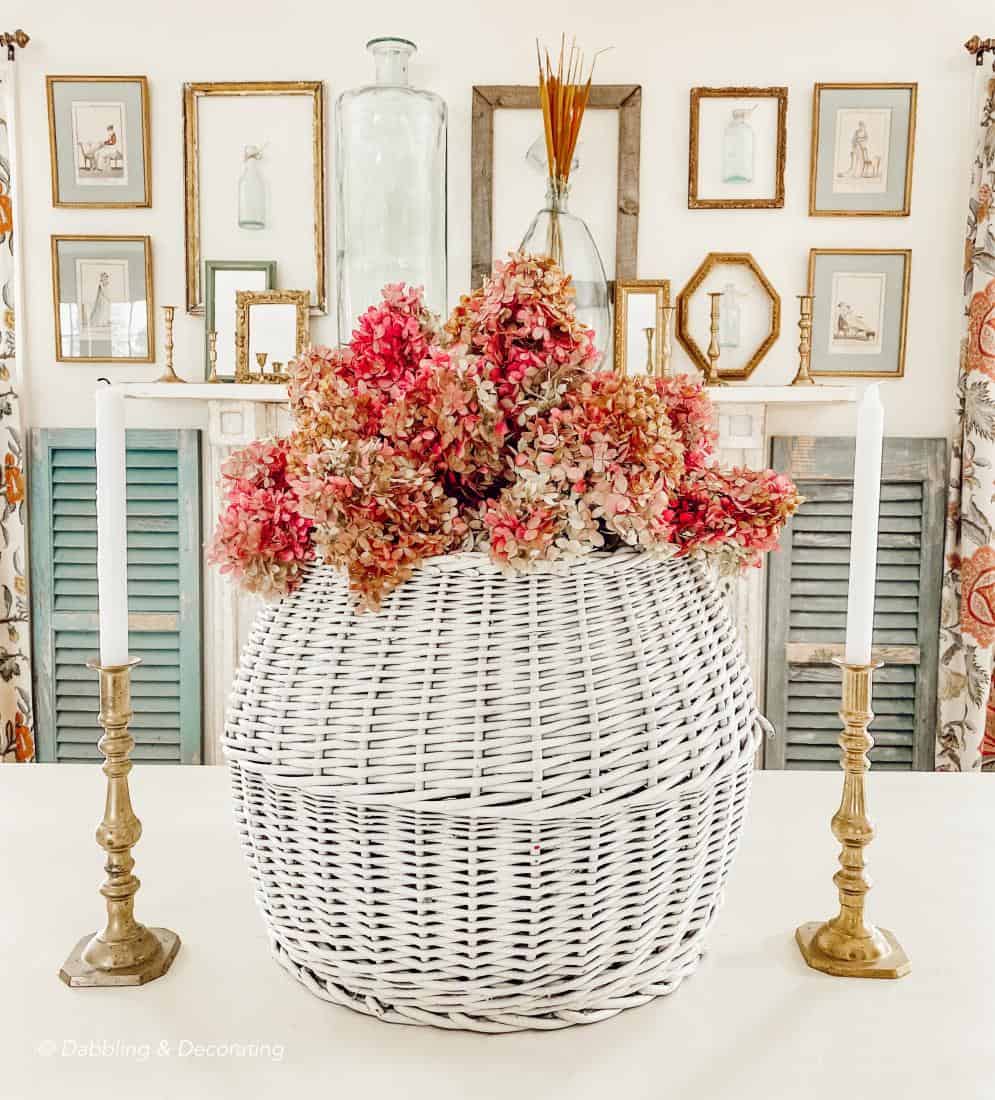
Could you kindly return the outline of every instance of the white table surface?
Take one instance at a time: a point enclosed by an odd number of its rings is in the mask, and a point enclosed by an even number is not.
[[[554,1032],[489,1037],[382,1023],[313,998],[270,958],[230,815],[226,771],[221,768],[138,767],[132,774],[133,797],[146,834],[136,849],[139,919],[178,930],[184,943],[169,975],[143,988],[70,990],[56,978],[71,946],[100,921],[101,853],[92,840],[103,802],[103,776],[85,765],[0,766],[0,1096],[5,1100],[107,1097],[178,1100],[272,1097],[328,1097],[334,1100],[645,1100],[992,1099],[995,1095],[995,776],[871,774],[871,804],[882,833],[872,846],[872,916],[896,931],[912,958],[913,974],[900,981],[846,981],[807,970],[792,941],[795,924],[832,914],[836,846],[827,827],[841,787],[836,773],[759,773],[743,843],[706,956],[696,974],[673,995],[600,1024]],[[269,1053],[219,1054],[210,1043],[279,1044]]]

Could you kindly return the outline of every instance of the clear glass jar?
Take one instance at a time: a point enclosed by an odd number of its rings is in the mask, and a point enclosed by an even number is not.
[[[243,150],[243,166],[238,185],[238,226],[243,229],[260,230],[266,228],[266,189],[259,163],[262,157],[262,149],[254,145],[246,145]]]
[[[722,177],[724,182],[752,182],[754,175],[754,132],[749,120],[753,108],[733,109],[731,119],[726,125],[723,136],[722,155]]]
[[[740,344],[741,324],[741,306],[739,293],[735,285],[727,282],[723,287],[721,302],[720,323],[720,337],[719,342],[721,347],[738,348]]]
[[[417,47],[409,41],[393,37],[371,39],[367,46],[375,61],[375,83],[344,92],[337,99],[335,116],[336,166],[336,247],[338,278],[338,328],[340,342],[348,341],[359,315],[378,300],[384,284],[400,282],[424,287],[426,306],[441,315],[446,310],[446,206],[447,107],[436,93],[411,88],[408,78],[408,62]]]
[[[549,256],[572,278],[575,290],[577,317],[594,330],[596,345],[604,360],[610,343],[612,330],[607,277],[602,259],[586,222],[568,210],[569,187],[556,186],[549,180],[544,205],[535,216],[520,246],[523,251]]]

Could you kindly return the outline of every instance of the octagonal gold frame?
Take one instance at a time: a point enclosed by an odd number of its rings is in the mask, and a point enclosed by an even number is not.
[[[676,333],[679,341],[695,364],[706,374],[709,367],[707,356],[690,333],[688,316],[690,301],[712,271],[720,265],[738,265],[748,268],[769,298],[771,305],[769,332],[743,367],[733,369],[723,368],[720,358],[718,371],[720,378],[728,380],[745,380],[751,375],[780,335],[781,303],[780,297],[751,254],[747,253],[715,252],[707,255],[677,297],[677,318]]]

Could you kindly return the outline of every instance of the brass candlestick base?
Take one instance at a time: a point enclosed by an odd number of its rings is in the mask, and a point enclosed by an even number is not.
[[[130,851],[141,836],[141,825],[132,808],[128,780],[132,765],[129,755],[135,745],[127,727],[132,716],[130,700],[130,672],[141,660],[136,658],[123,665],[106,667],[91,663],[88,667],[100,672],[100,722],[105,731],[98,746],[105,757],[103,770],[108,780],[104,816],[97,830],[97,841],[107,853],[105,868],[108,875],[100,891],[106,899],[107,920],[103,930],[78,941],[58,974],[63,982],[73,987],[140,985],[166,974],[181,944],[177,934],[167,929],[145,927],[134,919],[134,899],[141,881],[131,873],[135,865]]]
[[[843,752],[844,782],[841,804],[832,820],[832,832],[842,845],[839,858],[840,868],[833,877],[839,893],[840,910],[837,916],[824,923],[812,922],[801,925],[796,931],[796,940],[807,964],[814,969],[839,977],[900,978],[909,973],[911,968],[907,955],[892,932],[864,922],[865,897],[872,885],[865,868],[864,850],[874,837],[874,828],[866,812],[865,775],[870,766],[867,754],[874,743],[867,729],[874,715],[870,708],[872,672],[881,664],[856,665],[834,660],[843,671],[843,694],[840,715],[845,727],[839,741]]]
[[[659,376],[665,379],[671,378],[673,374],[672,361],[673,350],[672,337],[673,321],[676,307],[671,305],[660,306],[660,316],[658,323],[662,336],[659,360]]]

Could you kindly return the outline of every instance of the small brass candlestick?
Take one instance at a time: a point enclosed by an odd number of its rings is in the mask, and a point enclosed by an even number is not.
[[[672,365],[673,348],[672,343],[672,332],[674,316],[676,311],[676,306],[670,305],[660,306],[660,317],[658,321],[658,325],[661,333],[659,365],[659,376],[666,379],[672,377],[673,370]]]
[[[652,326],[647,326],[643,330],[647,345],[646,353],[645,372],[648,376],[653,376],[656,374],[654,358],[654,344],[655,328]]]
[[[798,346],[799,356],[799,367],[791,385],[796,386],[817,384],[810,374],[811,346],[812,316],[814,296],[806,294],[797,296],[799,300],[799,325],[800,341]]]
[[[166,368],[164,373],[156,380],[161,383],[185,383],[185,380],[177,375],[173,366],[173,354],[174,350],[173,327],[175,310],[175,306],[162,306],[163,311],[165,328],[165,338],[164,345],[166,356]]]
[[[718,374],[718,362],[720,355],[719,333],[720,317],[720,301],[722,297],[722,292],[708,292],[711,300],[710,319],[710,341],[707,353],[709,366],[704,381],[707,386],[720,386],[728,384]]]
[[[133,767],[129,757],[135,743],[127,728],[132,716],[130,697],[130,672],[141,660],[135,657],[122,666],[87,665],[100,674],[100,722],[105,731],[98,745],[106,760],[102,768],[108,780],[104,816],[97,830],[97,842],[107,853],[105,868],[108,875],[100,891],[106,899],[106,924],[102,931],[81,938],[58,973],[62,981],[73,987],[127,986],[144,984],[166,974],[179,949],[181,940],[172,930],[145,927],[134,919],[134,899],[141,881],[131,873],[135,864],[130,852],[141,836],[141,824],[131,806],[128,775]]]
[[[208,347],[209,373],[207,381],[211,384],[219,384],[220,380],[217,374],[217,340],[218,336],[217,331],[212,330],[207,333]]]
[[[255,355],[256,361],[259,368],[258,376],[251,380],[256,381],[266,381],[266,365],[268,358],[268,352],[257,352]]]
[[[845,726],[840,741],[843,757],[844,780],[841,804],[832,820],[832,832],[842,845],[839,858],[840,868],[833,877],[839,893],[840,910],[837,916],[824,923],[812,922],[801,925],[796,931],[796,940],[807,964],[814,969],[839,977],[900,978],[911,972],[909,959],[892,932],[864,922],[865,896],[872,885],[865,869],[864,850],[876,834],[866,811],[865,775],[870,766],[867,755],[874,742],[867,729],[874,715],[870,707],[872,674],[881,662],[868,665],[852,664],[837,659],[833,662],[842,668],[842,708],[839,714]]]

